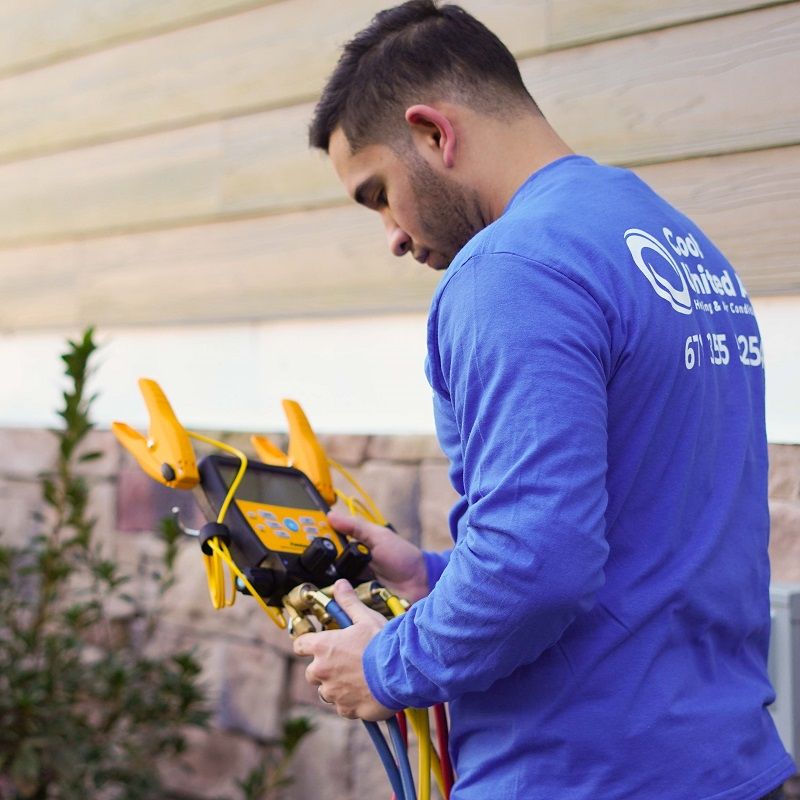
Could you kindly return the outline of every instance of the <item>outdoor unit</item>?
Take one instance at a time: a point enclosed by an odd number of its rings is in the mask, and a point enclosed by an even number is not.
[[[800,753],[800,583],[771,584],[770,595],[772,625],[768,663],[769,675],[776,693],[776,701],[769,707],[784,745],[796,762]]]

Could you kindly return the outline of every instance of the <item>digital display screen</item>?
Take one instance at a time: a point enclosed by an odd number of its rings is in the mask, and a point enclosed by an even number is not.
[[[313,510],[321,510],[319,506],[303,481],[294,476],[265,470],[247,469],[235,495],[240,499],[271,505]],[[239,467],[220,464],[219,470],[227,489],[231,486]]]

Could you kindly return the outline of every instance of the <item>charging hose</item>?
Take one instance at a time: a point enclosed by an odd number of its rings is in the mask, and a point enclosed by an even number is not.
[[[226,598],[224,564],[228,565],[231,575],[237,577],[277,626],[286,629],[286,622],[279,610],[268,605],[235,563],[226,544],[216,537],[207,542],[212,554],[204,554],[203,557],[211,600],[215,609],[220,609],[234,605],[236,597],[236,587],[233,576],[231,580],[231,591],[229,599]],[[247,456],[241,451],[227,444],[192,431],[186,431],[189,437],[230,453],[239,459],[240,465],[217,516],[217,523],[223,523],[231,503],[247,469],[248,461]]]
[[[396,718],[392,717],[387,722],[388,727],[394,751],[397,758],[405,800],[417,800],[413,776],[401,730]]]
[[[398,769],[387,743],[376,722],[363,721],[364,726],[373,743],[383,765],[395,796],[398,800],[402,800],[405,797],[402,783]]]
[[[377,750],[395,794],[398,800],[417,800],[413,776],[399,724],[393,716],[387,723],[396,760],[392,757],[382,733],[377,723],[364,720],[364,724]],[[330,600],[325,609],[341,628],[352,626],[352,620],[335,600]]]
[[[448,799],[455,780],[448,752],[447,716],[442,705],[435,708],[439,755],[431,742],[429,721],[427,709],[409,709],[398,714],[395,720],[399,726],[407,747],[407,737],[404,730],[407,715],[419,741],[420,800],[430,800],[431,791],[430,782],[431,769],[443,798]],[[336,497],[344,502],[351,514],[361,516],[376,524],[386,526],[394,530],[380,511],[375,503],[358,482],[340,463],[328,458],[329,467],[340,473],[362,498],[351,497],[336,489]],[[405,607],[396,596],[389,594],[384,599],[392,615],[397,617],[405,613]]]
[[[434,707],[439,753],[442,754],[441,763],[444,784],[443,795],[448,799],[454,783],[454,776],[451,762],[449,756],[449,740],[447,714],[443,704],[437,704]]]

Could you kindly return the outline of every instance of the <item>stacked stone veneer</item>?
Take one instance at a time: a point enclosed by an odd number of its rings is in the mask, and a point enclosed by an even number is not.
[[[324,707],[304,680],[305,662],[294,658],[289,635],[275,626],[251,598],[239,596],[233,608],[215,612],[210,602],[197,541],[187,539],[177,559],[178,580],[163,606],[156,638],[147,646],[162,653],[177,648],[195,647],[204,667],[203,680],[214,710],[213,728],[207,732],[190,730],[191,749],[182,763],[170,763],[165,770],[177,797],[240,800],[235,781],[261,760],[265,744],[276,740],[286,717],[311,716],[316,729],[301,746],[293,766],[294,784],[286,791],[286,799],[344,800],[388,796],[387,783],[361,724],[341,719]],[[328,454],[348,468],[371,493],[383,512],[401,533],[426,548],[442,548],[448,545],[446,513],[454,498],[441,452],[433,437],[322,436]],[[162,546],[153,531],[174,505],[179,505],[183,522],[193,528],[202,523],[191,493],[170,491],[148,478],[108,432],[94,432],[86,449],[102,451],[103,457],[83,467],[92,487],[91,514],[97,518],[96,537],[134,578],[130,589],[148,602],[156,602],[150,573],[158,567]],[[45,430],[0,429],[0,447],[5,457],[0,472],[0,528],[6,541],[21,542],[38,530],[32,513],[41,506],[37,476],[55,462],[55,439]],[[251,453],[248,435],[212,434]]]
[[[186,540],[178,557],[178,580],[163,606],[157,637],[146,646],[159,652],[194,646],[204,666],[203,679],[214,710],[213,727],[207,731],[190,731],[191,750],[183,761],[164,767],[176,796],[187,798],[240,798],[234,782],[260,761],[266,744],[277,739],[284,719],[301,714],[312,718],[317,730],[302,743],[293,767],[294,784],[287,790],[286,799],[346,800],[387,795],[385,779],[360,724],[340,719],[323,706],[304,680],[305,663],[293,657],[289,635],[275,627],[251,599],[240,597],[233,608],[216,612],[211,608],[197,542]],[[455,496],[448,482],[446,463],[433,437],[361,436],[322,436],[329,454],[354,472],[401,534],[426,548],[448,547],[447,512]],[[97,519],[97,536],[104,546],[134,577],[132,589],[148,602],[155,602],[150,574],[158,562],[161,545],[153,532],[159,520],[178,504],[185,524],[195,528],[201,521],[190,493],[168,491],[145,476],[108,432],[94,432],[88,447],[103,452],[102,459],[85,464],[85,472],[92,485],[92,513]],[[53,435],[41,430],[0,429],[0,446],[4,455],[0,473],[0,527],[7,541],[20,542],[37,531],[32,512],[41,507],[38,474],[52,465],[55,454]],[[770,492],[773,527],[771,553],[775,581],[800,581],[800,446],[772,445],[771,450]],[[250,451],[248,436],[219,434],[220,438]]]

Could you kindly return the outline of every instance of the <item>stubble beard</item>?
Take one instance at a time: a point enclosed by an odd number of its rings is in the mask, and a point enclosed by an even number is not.
[[[486,225],[481,211],[477,192],[467,190],[463,187],[438,175],[422,158],[417,156],[411,166],[411,179],[420,229],[424,241],[420,242],[433,252],[443,255],[447,263],[430,265],[433,269],[440,270],[446,269],[456,255],[471,238]]]

